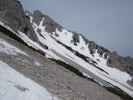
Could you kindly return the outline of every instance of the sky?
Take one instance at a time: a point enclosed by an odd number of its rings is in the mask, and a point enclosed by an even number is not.
[[[57,22],[63,26],[68,29],[82,34],[87,38],[90,40],[94,41],[100,45],[101,45],[110,50],[117,51],[120,55],[127,56],[132,56],[133,58],[133,0],[20,0],[26,10],[30,10],[31,11],[36,10],[40,10],[44,13],[49,15],[51,17]]]

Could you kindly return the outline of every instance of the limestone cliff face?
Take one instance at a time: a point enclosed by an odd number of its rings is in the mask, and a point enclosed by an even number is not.
[[[26,16],[23,8],[21,4],[18,0],[0,0],[0,17],[1,21],[8,25],[13,29],[16,31],[19,30],[27,34],[31,39],[36,40],[37,40],[32,27],[30,23],[28,18]]]

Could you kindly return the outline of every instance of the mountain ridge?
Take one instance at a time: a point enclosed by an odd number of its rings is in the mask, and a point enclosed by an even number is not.
[[[83,36],[82,37],[86,43],[86,44],[89,43],[91,44],[88,46],[88,47],[93,55],[94,51],[95,53],[95,49],[99,49],[98,50],[99,53],[102,57],[103,53],[108,53],[104,55],[106,59],[108,55],[109,56],[110,56],[108,61],[108,65],[112,67],[120,67],[118,66],[124,67],[130,67],[130,68],[129,68],[128,73],[130,69],[133,70],[131,65],[128,63],[124,62],[125,60],[129,62],[133,61],[133,58],[126,56],[128,57],[123,57],[118,54],[114,51],[111,51],[107,49],[102,46],[98,45],[93,41],[91,41],[87,39],[81,34],[74,32],[72,32],[73,34],[73,41],[71,41],[75,44],[73,45],[77,45],[77,44],[79,41],[79,36]],[[48,22],[45,23],[49,25],[46,27],[46,31],[49,33],[57,31],[55,29],[55,27],[61,31],[61,29],[65,28],[61,26],[50,18],[49,16],[45,15],[42,13],[40,13],[42,12],[37,10],[33,12],[33,17],[34,15],[34,14],[39,13],[41,17],[42,15],[43,17],[47,16],[52,22],[50,23],[46,23]],[[54,26],[50,26],[49,24],[55,25]],[[132,76],[133,74],[132,72],[131,72],[130,72]],[[53,27],[51,30],[49,29],[52,27]],[[38,21],[42,21],[40,20],[42,19],[38,20]],[[57,35],[59,34],[54,33]],[[70,32],[72,31],[68,30]],[[57,24],[57,28],[56,26]],[[114,59],[116,60],[113,60]],[[120,61],[122,62],[119,62]],[[125,64],[122,64],[123,63]]]

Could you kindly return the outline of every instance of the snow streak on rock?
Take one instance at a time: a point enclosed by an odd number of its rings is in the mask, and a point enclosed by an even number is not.
[[[10,55],[14,55],[21,54],[27,56],[29,55],[24,52],[20,50],[14,46],[10,44],[4,40],[0,38],[0,52],[6,53],[6,54]]]

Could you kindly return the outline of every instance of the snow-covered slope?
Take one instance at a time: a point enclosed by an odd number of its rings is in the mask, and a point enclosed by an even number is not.
[[[86,42],[82,36],[80,34],[79,36],[79,40],[76,44],[76,45],[72,42],[74,41],[73,38],[74,33],[70,32],[63,28],[61,32],[58,28],[57,28],[55,32],[49,33],[46,30],[46,26],[44,25],[43,24],[45,20],[45,17],[42,17],[41,21],[38,24],[33,21],[33,17],[31,15],[30,17],[30,21],[32,25],[36,35],[38,39],[38,41],[34,41],[31,39],[24,33],[19,30],[17,32],[13,31],[10,27],[1,22],[0,24],[4,27],[11,31],[16,35],[22,39],[26,44],[37,50],[44,52],[48,58],[51,58],[62,61],[68,64],[69,64],[73,63],[78,65],[87,71],[81,73],[86,76],[90,76],[88,73],[89,72],[90,72],[95,76],[99,78],[103,81],[107,82],[119,88],[128,94],[133,97],[133,87],[129,84],[127,82],[132,80],[132,78],[128,73],[121,71],[118,69],[109,67],[107,64],[108,57],[107,54],[109,52],[106,52],[101,55],[98,53],[98,49],[94,50],[92,54],[90,49],[88,47],[90,42]],[[99,85],[105,86],[106,84],[103,83]],[[95,77],[91,76],[92,78],[96,78]]]
[[[5,63],[1,61],[0,62],[0,100],[59,100],[59,99],[50,93],[44,88],[41,86],[40,86],[36,83],[22,75],[18,72],[17,72],[8,65]]]
[[[46,29],[47,26],[44,25],[45,21],[45,17],[42,17],[41,21],[38,24],[33,21],[34,17],[30,16],[31,22],[38,39],[39,39],[40,43],[48,47],[48,48],[46,51],[46,55],[48,55],[51,53],[56,54],[57,57],[53,56],[47,56],[52,58],[64,61],[64,62],[69,64],[69,62],[65,61],[66,60],[62,58],[65,57],[65,58],[70,60],[79,65],[85,69],[91,72],[103,80],[108,82],[115,86],[119,87],[121,89],[127,93],[131,96],[133,96],[133,87],[126,82],[133,80],[132,79],[132,78],[128,73],[121,71],[118,69],[109,67],[107,64],[108,56],[108,52],[103,52],[103,54],[98,53],[99,48],[96,48],[92,54],[90,49],[88,47],[90,44],[90,42],[86,42],[83,36],[82,35],[78,35],[79,40],[78,41],[75,46],[74,42],[73,44],[74,39],[73,38],[74,33],[70,32],[63,28],[62,28],[61,32],[57,27],[55,31],[55,32],[48,33]],[[64,56],[62,57],[59,56],[59,55]]]
[[[48,58],[50,58],[62,61],[68,64],[72,64],[73,63],[78,65],[85,70],[87,70],[82,72],[84,76],[90,76],[87,72],[91,72],[93,75],[90,77],[95,78],[94,76],[98,77],[99,78],[103,81],[107,82],[119,88],[128,94],[133,97],[133,88],[129,83],[128,85],[128,81],[132,81],[132,79],[131,75],[116,68],[109,67],[107,64],[107,63],[109,56],[109,51],[105,50],[101,50],[103,49],[98,47],[94,48],[93,49],[92,42],[90,41],[85,40],[83,36],[81,35],[76,34],[67,30],[64,28],[63,27],[60,31],[58,28],[55,28],[55,31],[49,33],[47,30],[47,26],[44,24],[46,21],[45,17],[43,16],[39,22],[38,21],[39,24],[36,23],[33,16],[29,15],[30,19],[30,21],[37,37],[38,41],[34,41],[26,35],[27,34],[20,31],[21,30],[16,31],[12,30],[9,26],[1,22],[0,21],[1,26],[2,26],[9,30],[20,38],[28,45],[35,49],[45,53]],[[105,85],[104,83],[100,84],[100,85],[104,86]]]
[[[1,12],[0,19],[0,29],[2,29],[10,31],[11,32],[7,35],[13,35],[17,37],[22,40],[25,44],[37,51],[38,51],[42,54],[45,54],[47,58],[49,58],[53,59],[57,61],[61,61],[64,63],[72,66],[81,72],[84,76],[92,79],[100,85],[106,87],[116,88],[121,90],[123,91],[132,97],[133,97],[133,74],[132,69],[130,72],[130,68],[127,70],[121,70],[125,68],[118,68],[122,66],[109,66],[109,64],[108,64],[112,54],[111,52],[103,47],[98,45],[92,41],[87,40],[85,37],[80,34],[73,32],[70,31],[66,29],[52,20],[49,16],[45,15],[38,11],[36,11],[32,14],[33,13],[26,13],[26,15],[25,15],[20,3],[16,2],[15,0],[11,2],[15,4],[9,7],[13,8],[14,9],[9,9],[8,7],[9,3],[3,0],[2,3],[3,1],[4,7],[1,3],[1,9],[4,11],[0,11]],[[28,56],[27,54],[2,40],[0,40],[0,44],[2,45],[6,45],[6,47],[2,46],[0,48],[0,52],[5,52],[3,53],[15,55],[18,53],[21,54]],[[15,14],[13,15],[15,16],[10,17],[6,15],[10,14],[11,13]],[[18,4],[18,8],[17,10],[14,6],[14,5]],[[9,10],[9,12],[2,13],[7,10]],[[18,16],[14,15],[16,14],[20,15]],[[7,5],[6,7],[4,6]]]

